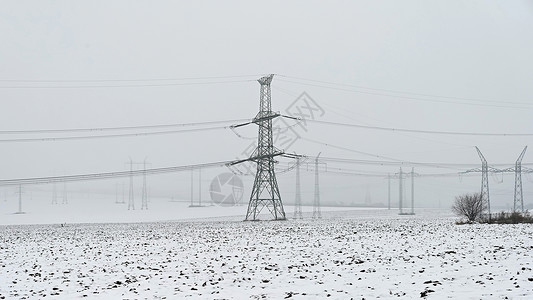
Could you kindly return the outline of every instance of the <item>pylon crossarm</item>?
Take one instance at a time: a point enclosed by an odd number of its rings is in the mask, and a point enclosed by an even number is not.
[[[301,119],[303,118],[296,117],[285,115],[279,115],[282,117],[292,119],[299,121],[303,120]]]
[[[232,129],[248,125],[254,123],[251,121],[249,122],[247,122],[239,124],[231,125],[230,128]]]
[[[279,152],[277,153],[259,156],[251,157],[246,159],[238,160],[226,164],[226,166],[231,166],[248,161],[251,161],[256,162],[282,155],[285,153],[283,152]]]
[[[307,158],[307,156],[294,154],[286,153],[284,153],[280,155],[284,156],[283,157],[296,159],[301,158]]]
[[[257,123],[260,123],[271,120],[275,118],[280,116],[280,113],[278,112],[267,112],[265,113],[260,113],[253,119],[251,123],[254,123],[259,125],[261,125]]]

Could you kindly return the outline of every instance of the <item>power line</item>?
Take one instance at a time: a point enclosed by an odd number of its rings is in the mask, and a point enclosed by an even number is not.
[[[55,129],[42,129],[20,130],[0,130],[0,134],[29,134],[52,133],[82,132],[93,132],[116,131],[126,130],[149,129],[164,128],[179,127],[198,126],[220,124],[242,122],[249,120],[247,119],[236,119],[234,120],[208,121],[206,122],[181,123],[169,124],[142,125],[136,126],[103,127],[87,128],[77,128]]]
[[[377,154],[365,152],[353,149],[311,139],[302,137],[301,139],[310,142],[334,148],[359,154],[378,158],[383,160],[379,161],[353,160],[348,159],[332,158],[323,158],[323,160],[335,160],[339,162],[344,162],[359,163],[381,165],[401,165],[418,166],[422,166],[434,168],[440,168],[456,170],[464,171],[465,166],[466,167],[474,165],[472,164],[439,163],[423,162],[416,162],[403,160],[379,155]],[[491,164],[491,167],[504,166],[509,164]]]
[[[300,138],[303,140],[314,143],[323,145],[329,147],[335,148],[341,150],[347,151],[368,156],[374,157],[387,160],[390,162],[394,162],[402,164],[417,165],[439,168],[449,168],[449,167],[428,163],[416,163],[399,159],[383,156],[371,153],[361,151],[353,149],[335,145],[332,144],[310,139],[308,138]],[[385,163],[386,161],[382,162]]]
[[[233,78],[252,77],[254,78],[261,75],[253,74],[255,75],[240,75],[218,76],[196,77],[168,78],[156,78],[134,79],[64,79],[42,80],[14,79],[0,79],[0,82],[20,82],[43,83],[62,83],[73,82],[77,83],[90,82],[142,82],[165,81],[175,81],[198,80],[226,79]]]
[[[390,97],[409,100],[423,101],[441,103],[477,106],[508,108],[533,109],[530,103],[518,102],[506,102],[468,98],[422,94],[398,91],[383,89],[368,88],[364,87],[344,84],[332,83],[327,82],[288,76],[278,75],[281,77],[303,80],[325,84],[372,90],[392,93],[405,94],[403,95],[398,95],[368,91],[364,91],[325,85],[283,79],[279,79],[285,82],[323,88],[343,91],[364,94],[382,96]],[[426,97],[441,98],[461,100],[471,101],[479,103],[472,103],[424,98],[420,97]],[[484,102],[501,103],[508,103],[521,106],[500,105],[494,104],[487,104]]]
[[[354,124],[343,123],[327,121],[315,120],[309,120],[305,119],[304,122],[310,122],[328,125],[350,127],[355,128],[368,129],[389,131],[398,132],[420,133],[427,134],[452,135],[475,136],[503,136],[507,137],[522,136],[533,136],[533,133],[486,133],[464,132],[438,131],[423,130],[409,129],[395,128],[387,127],[373,126]]]
[[[99,85],[52,85],[54,86],[46,85],[17,85],[5,86],[0,85],[0,89],[68,89],[91,88],[127,88],[150,87],[159,87],[176,86],[199,85],[220,84],[231,83],[235,83],[250,82],[255,80],[232,80],[218,81],[196,82],[189,82],[185,83],[181,82],[177,83],[158,83],[128,84]]]
[[[451,96],[447,96],[431,94],[417,93],[389,89],[373,88],[357,85],[338,83],[328,81],[324,81],[312,79],[282,75],[277,75],[282,77],[308,81],[326,84],[341,86],[351,87],[379,91],[406,94],[418,96],[430,97],[452,99],[463,100],[480,102],[484,102],[503,103],[500,101],[490,100],[474,98],[463,97]],[[505,103],[521,105],[526,105],[530,106],[532,103],[522,102],[503,102]]]
[[[115,178],[120,178],[132,176],[149,175],[172,173],[190,170],[192,169],[209,168],[222,167],[231,162],[232,161],[222,161],[220,162],[216,162],[199,164],[179,166],[146,169],[114,172],[95,173],[59,176],[39,177],[0,180],[0,186],[4,186],[34,184],[45,184],[59,182],[90,181],[93,180],[99,180]]]
[[[225,129],[230,128],[227,126],[218,126],[214,127],[199,128],[189,129],[175,130],[163,131],[143,132],[129,133],[119,134],[97,135],[77,136],[55,137],[29,138],[2,139],[1,138],[0,143],[30,142],[43,142],[56,141],[75,140],[92,139],[111,138],[132,137],[143,136],[158,135],[173,134],[191,132],[207,131]]]

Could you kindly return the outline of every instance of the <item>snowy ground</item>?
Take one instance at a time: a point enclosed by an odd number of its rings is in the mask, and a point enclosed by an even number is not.
[[[454,217],[442,212],[421,211],[415,216],[398,216],[396,211],[378,210],[356,210],[344,212],[324,212],[322,220],[311,220],[307,214],[303,220],[242,222],[242,215],[203,219],[148,223],[13,225],[0,226],[0,299],[73,299],[86,297],[94,299],[280,299],[284,298],[301,299],[357,299],[396,298],[411,299],[425,297],[433,299],[533,299],[533,227],[529,225],[454,225]]]

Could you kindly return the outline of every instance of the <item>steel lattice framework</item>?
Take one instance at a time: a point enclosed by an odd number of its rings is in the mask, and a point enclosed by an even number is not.
[[[518,205],[520,205],[521,211],[524,212],[523,195],[522,183],[522,179],[521,175],[522,171],[521,163],[527,149],[527,145],[525,147],[519,156],[515,164],[515,183],[514,198],[514,202],[513,211],[517,213]]]
[[[488,176],[488,172],[489,170],[487,161],[477,146],[475,147],[481,160],[482,164],[481,171],[482,175],[481,192],[481,196],[487,210],[488,215],[490,220],[490,200],[489,193]]]
[[[285,220],[286,218],[275,173],[275,157],[284,153],[274,147],[273,143],[272,124],[272,120],[281,114],[272,112],[271,105],[271,90],[270,86],[273,76],[271,75],[260,78],[258,81],[261,85],[260,92],[260,107],[259,112],[251,122],[259,126],[258,135],[258,145],[252,155],[251,160],[257,163],[257,170],[247,211],[246,220],[257,220],[260,213],[265,207],[270,211],[275,220]]]
[[[301,219],[303,218],[302,214],[301,201],[301,194],[300,173],[300,160],[299,156],[296,160],[296,177],[295,198],[294,219]]]
[[[321,214],[320,193],[319,184],[319,172],[318,168],[320,152],[315,159],[315,185],[314,194],[313,209],[313,213],[312,218],[315,219],[319,219],[322,217]]]

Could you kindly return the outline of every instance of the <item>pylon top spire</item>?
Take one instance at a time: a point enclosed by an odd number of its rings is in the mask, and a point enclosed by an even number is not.
[[[270,75],[262,77],[263,78],[258,79],[258,82],[262,85],[270,85],[271,82],[273,78],[274,74],[270,74]]]

